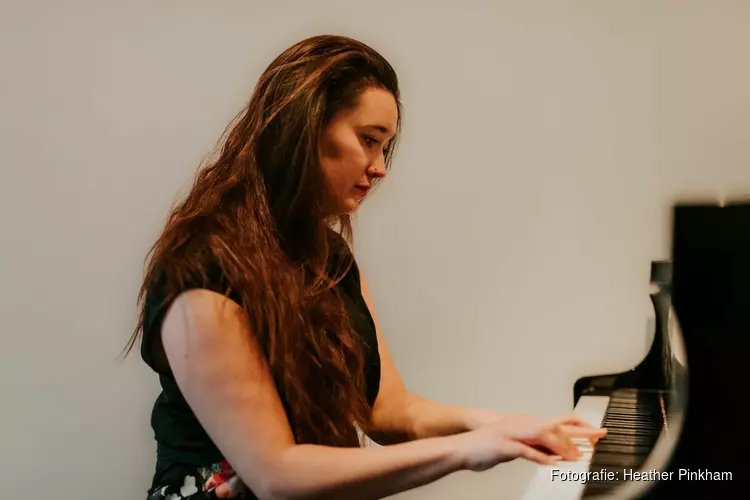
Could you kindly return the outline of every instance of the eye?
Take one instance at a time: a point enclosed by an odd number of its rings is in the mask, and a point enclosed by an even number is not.
[[[366,135],[364,139],[370,149],[371,148],[381,142],[376,138],[375,137]],[[388,154],[390,149],[390,144],[389,144],[384,147],[383,148],[383,154],[384,156]]]

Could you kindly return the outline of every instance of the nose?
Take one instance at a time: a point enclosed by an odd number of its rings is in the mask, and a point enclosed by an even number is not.
[[[374,178],[382,178],[386,176],[386,172],[385,167],[382,162],[378,162],[371,165],[367,170],[367,176]]]

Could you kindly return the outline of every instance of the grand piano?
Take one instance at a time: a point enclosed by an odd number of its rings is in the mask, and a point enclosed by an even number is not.
[[[651,266],[651,281],[655,289],[651,295],[656,321],[653,343],[645,358],[628,372],[583,377],[573,387],[573,410],[596,426],[608,428],[608,435],[593,446],[579,443],[583,456],[579,461],[538,468],[522,500],[563,500],[603,498],[622,499],[690,499],[749,498],[744,491],[744,474],[750,472],[750,436],[745,418],[750,409],[743,408],[750,375],[750,201],[726,204],[682,203],[673,206],[672,259],[665,261],[654,261]]]

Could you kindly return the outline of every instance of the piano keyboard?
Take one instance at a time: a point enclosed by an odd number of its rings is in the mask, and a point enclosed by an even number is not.
[[[667,422],[667,410],[668,406],[667,393],[659,391],[628,389],[615,391],[612,395],[601,426],[608,429],[608,435],[596,444],[589,470],[593,472],[615,471],[620,473],[616,481],[592,481],[586,483],[582,497],[586,498],[607,493],[624,482],[623,470],[639,471],[653,449],[662,431],[670,431]]]
[[[552,498],[559,500],[571,500],[592,497],[605,494],[627,482],[622,469],[638,472],[653,449],[662,431],[669,432],[667,413],[668,404],[667,395],[662,391],[625,389],[613,392],[611,397],[599,396],[581,396],[574,412],[595,426],[607,428],[608,435],[597,442],[593,449],[586,439],[578,444],[584,456],[574,462],[561,462],[553,466],[540,466],[521,500],[540,500]],[[605,472],[616,473],[615,480],[599,480],[607,477]],[[584,478],[587,472],[601,473]]]

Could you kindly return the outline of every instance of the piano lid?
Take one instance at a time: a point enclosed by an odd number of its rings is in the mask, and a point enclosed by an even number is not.
[[[672,259],[673,263],[671,291],[672,313],[678,324],[669,342],[672,346],[673,370],[670,390],[674,393],[685,392],[684,404],[672,409],[682,422],[680,433],[669,436],[664,432],[641,471],[655,470],[667,473],[669,479],[643,484],[632,483],[617,490],[611,498],[669,499],[674,498],[736,498],[746,470],[750,470],[750,437],[747,433],[745,395],[750,382],[750,242],[750,201],[715,203],[679,203],[673,209]],[[690,376],[682,379],[684,365]],[[686,388],[679,389],[679,380],[686,382]]]

